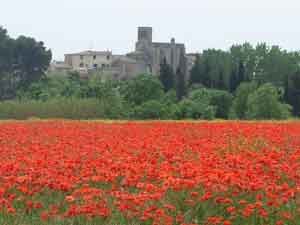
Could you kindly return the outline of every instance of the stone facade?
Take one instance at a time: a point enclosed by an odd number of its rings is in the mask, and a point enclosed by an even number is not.
[[[180,62],[181,58],[180,59],[181,55],[186,55],[185,50],[185,44],[176,43],[173,37],[169,43],[153,42],[152,37],[152,27],[138,27],[138,39],[136,43],[135,51],[127,54],[126,56],[123,56],[123,59],[113,64],[121,69],[119,76],[122,80],[123,77],[124,79],[144,73],[150,73],[154,75],[159,75],[160,71],[160,65],[165,58],[168,64],[173,68],[173,72],[176,73],[177,69],[181,66]],[[188,73],[187,68],[185,73]]]
[[[175,43],[175,39],[173,37],[169,43],[155,42],[152,41],[152,27],[138,27],[138,40],[136,46],[135,52],[127,54],[127,56],[145,64],[146,64],[147,69],[151,74],[159,75],[160,71],[160,65],[165,58],[168,64],[173,68],[173,71],[175,74],[180,64],[180,54],[185,54],[185,48],[184,44]]]
[[[178,69],[182,70],[182,56],[185,57],[186,64],[184,67],[185,71],[183,72],[187,75],[191,65],[193,64],[191,55],[186,55],[185,45],[181,43],[176,43],[173,37],[170,42],[166,43],[160,42],[153,42],[152,38],[153,34],[151,27],[138,27],[138,35],[135,50],[132,52],[125,55],[114,55],[109,51],[86,51],[78,53],[65,55],[65,65],[71,68],[82,73],[87,73],[92,70],[99,70],[107,74],[111,74],[112,78],[117,79],[127,79],[145,73],[150,73],[154,75],[159,75],[160,71],[160,65],[165,58],[167,62],[172,68],[175,74]]]
[[[49,71],[54,72],[66,72],[72,70],[72,67],[67,64],[63,61],[54,61],[50,64]]]
[[[86,71],[101,68],[108,68],[111,66],[113,58],[112,56],[112,52],[108,51],[85,51],[83,52],[71,54],[66,54],[65,57],[65,64],[70,66],[71,67],[75,70],[80,71]]]

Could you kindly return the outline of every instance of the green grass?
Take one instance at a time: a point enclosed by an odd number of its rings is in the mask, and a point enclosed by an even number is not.
[[[106,118],[105,108],[101,104],[97,99],[73,99],[56,99],[45,102],[39,101],[8,101],[0,103],[0,119],[3,120],[15,119],[16,120],[24,120],[32,118],[37,118],[44,119],[53,118],[76,119],[93,119]]]

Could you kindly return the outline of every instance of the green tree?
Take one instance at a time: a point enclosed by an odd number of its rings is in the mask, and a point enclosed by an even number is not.
[[[213,91],[209,89],[205,88],[200,88],[202,89],[197,89],[189,93],[188,97],[179,104],[182,114],[183,118],[204,119],[211,119],[215,118],[217,107],[210,104],[213,96],[212,93]]]
[[[296,116],[300,116],[300,71],[291,75],[286,78],[285,89],[285,95],[284,97],[285,101],[293,107],[293,114]]]
[[[13,39],[8,36],[7,32],[4,28],[0,27],[0,99],[10,99],[15,97],[18,89],[25,89],[29,87],[31,83],[39,80],[45,73],[49,66],[51,59],[51,51],[45,48],[43,42],[39,42],[35,41],[35,39],[22,36],[16,39]]]
[[[29,86],[26,90],[22,89],[18,91],[18,98],[26,98],[35,100],[39,100],[46,101],[52,98],[63,97],[70,98],[68,97],[77,98],[83,98],[88,97],[88,86],[88,81],[84,79],[80,79],[79,74],[75,72],[71,72],[64,76],[58,76],[60,75],[48,77],[44,77],[38,81],[31,84]],[[97,97],[95,96],[89,96],[90,97]]]
[[[140,75],[124,83],[121,87],[121,93],[125,100],[130,104],[137,105],[141,105],[141,104],[150,100],[157,100],[161,99],[164,93],[162,84],[160,82],[157,77],[151,76],[153,75],[149,75],[145,74],[147,75]]]
[[[279,101],[280,97],[278,90],[276,87],[269,83],[266,83],[260,87],[253,93],[249,95],[247,103],[247,107],[246,118],[249,119],[287,119],[290,115],[291,106],[286,104],[284,104]]]
[[[144,102],[144,103],[140,105],[135,107],[134,112],[135,116],[133,116],[137,119],[163,119],[167,118],[168,114],[168,110],[166,106],[162,103],[156,100],[149,100],[151,101]]]
[[[177,99],[180,101],[186,94],[186,82],[185,78],[186,74],[186,60],[183,52],[181,52],[180,57],[180,61],[179,66],[176,73],[176,91]]]
[[[294,73],[298,70],[299,66],[299,53],[287,52],[286,50],[282,50],[279,46],[269,46],[264,43],[257,45],[255,51],[256,62],[255,67],[254,74],[255,74],[254,78],[259,85],[266,83],[271,83],[277,87],[284,86],[285,81],[287,76]]]
[[[13,41],[8,35],[6,30],[0,26],[0,74],[2,74],[5,72],[9,72],[12,70],[13,62]]]
[[[241,45],[235,45],[231,46],[229,53],[231,56],[231,67],[230,90],[232,92],[234,92],[239,85],[243,82],[247,82],[252,81],[255,68],[256,59],[255,54],[255,50],[252,45],[246,42],[247,43],[245,43]]]
[[[183,99],[182,101],[178,103],[177,118],[180,119],[214,119],[215,117],[215,107],[214,107],[203,102],[194,101],[190,99]]]
[[[197,84],[201,84],[209,88],[229,89],[229,81],[231,70],[231,59],[229,53],[221,50],[211,49],[204,50],[202,54],[197,56],[195,63],[191,71],[189,85]]]
[[[216,114],[215,117],[217,118],[228,119],[229,117],[230,110],[232,106],[233,101],[233,97],[229,92],[221,90],[211,90],[211,94],[210,105],[215,106],[216,110]]]
[[[202,62],[200,56],[200,54],[197,54],[196,57],[194,64],[190,72],[190,76],[189,83],[190,86],[194,84],[201,84],[203,81],[202,76],[201,78],[202,72]]]
[[[188,98],[194,102],[196,102],[201,105],[205,108],[209,106],[214,108],[215,112],[214,113],[214,117],[219,118],[228,119],[230,110],[232,105],[233,97],[229,92],[221,90],[202,88],[201,88],[190,92]]]
[[[171,89],[174,88],[174,75],[173,70],[170,65],[167,64],[167,61],[165,57],[160,65],[160,73],[159,78],[164,88],[164,91],[167,92]]]
[[[167,93],[165,93],[161,100],[162,103],[166,105],[170,105],[175,104],[177,103],[177,99],[176,92],[174,89],[169,90]]]
[[[233,107],[232,110],[235,115],[240,119],[244,119],[246,118],[247,104],[249,95],[253,93],[257,88],[257,84],[254,82],[245,82],[240,84],[236,91],[235,96],[233,103]]]
[[[19,82],[19,87],[23,88],[27,88],[31,83],[37,81],[43,77],[45,73],[48,68],[51,61],[52,55],[51,51],[46,49],[43,42],[38,42],[34,39],[23,36],[21,36],[14,41],[14,75],[18,78]]]
[[[12,76],[13,62],[13,40],[8,36],[7,32],[4,28],[0,27],[0,100],[8,99],[14,97],[15,93],[14,91],[15,87],[14,77]]]

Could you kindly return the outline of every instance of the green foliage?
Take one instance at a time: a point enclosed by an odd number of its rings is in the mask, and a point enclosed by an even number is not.
[[[199,84],[203,83],[202,76],[202,69],[203,67],[202,62],[200,56],[200,54],[197,54],[196,57],[194,64],[190,72],[189,86],[190,86],[194,84]]]
[[[261,43],[254,46],[248,43],[240,45],[233,45],[229,51],[225,51],[212,49],[205,50],[202,54],[197,56],[196,61],[191,71],[189,85],[200,84],[207,88],[225,90],[234,93],[241,83],[254,81],[259,85],[266,83],[271,83],[277,87],[286,88],[285,92],[287,93],[285,100],[293,106],[297,108],[296,99],[292,97],[293,89],[292,79],[287,80],[288,76],[289,78],[299,70],[300,54],[299,52],[288,52],[277,46],[269,46],[264,43]],[[299,115],[299,109],[294,109],[294,115]],[[239,118],[244,118],[244,115],[238,115]],[[287,89],[289,84],[290,90]]]
[[[209,90],[205,88],[201,88],[193,91],[189,94],[187,98],[183,100],[178,104],[179,106],[179,113],[178,117],[180,118],[201,119],[211,119],[215,118],[216,109],[217,108],[211,105],[210,104],[211,98],[211,94]]]
[[[26,89],[31,83],[39,80],[45,75],[45,71],[48,69],[52,56],[51,51],[46,49],[43,42],[37,42],[35,39],[23,36],[18,37],[17,39],[13,39],[8,36],[6,30],[0,27],[0,96],[0,100],[9,99],[13,99],[16,95],[17,89]]]
[[[229,83],[229,79],[231,71],[231,61],[230,54],[221,50],[209,49],[203,52],[201,56],[197,56],[195,64],[191,71],[191,74],[189,83],[190,85],[195,84],[201,84],[209,88],[228,89]]]
[[[178,105],[177,118],[182,119],[214,119],[215,117],[215,107],[208,105],[204,103],[193,101],[189,99],[183,99]]]
[[[237,89],[235,94],[235,98],[233,102],[232,113],[233,114],[238,118],[240,119],[244,119],[246,118],[247,104],[249,95],[254,92],[257,88],[257,84],[254,82],[250,82],[252,83],[241,83],[241,84]]]
[[[14,57],[14,44],[13,39],[11,39],[8,35],[6,30],[0,26],[0,100],[13,98],[15,95],[16,83],[14,82],[14,78],[12,74],[13,69]]]
[[[183,52],[180,53],[179,67],[177,68],[175,80],[176,84],[176,86],[175,88],[178,101],[182,100],[182,99],[187,93],[187,87],[186,80],[185,78],[187,69],[186,68],[186,58]]]
[[[163,87],[158,78],[151,75],[140,75],[126,82],[121,88],[121,93],[124,97],[125,100],[130,104],[136,105],[140,105],[147,101],[154,100],[159,100],[162,98],[164,91],[163,92]]]
[[[135,113],[134,117],[138,119],[162,119],[166,118],[168,113],[167,110],[166,106],[160,102],[156,100],[150,100],[136,107],[135,108]]]
[[[297,73],[292,74],[286,78],[285,89],[285,95],[284,97],[285,101],[293,107],[293,114],[297,116],[300,116],[300,71],[296,72]]]
[[[23,36],[21,36],[15,40],[14,47],[14,67],[13,72],[19,80],[19,87],[24,88],[28,87],[32,82],[37,81],[43,76],[48,68],[51,61],[52,55],[51,51],[46,49],[43,42],[38,42],[34,39]]]
[[[78,97],[76,98],[82,97],[86,95],[82,87],[87,85],[87,81],[80,79],[78,73],[70,73],[65,76],[56,76],[46,77],[37,82],[32,84],[25,90],[20,90],[18,93],[19,98],[31,99],[38,100],[46,101],[53,98],[64,97]]]
[[[211,91],[212,96],[210,102],[211,105],[216,107],[216,118],[220,118],[227,119],[229,118],[229,116],[233,101],[233,97],[230,93],[226,91],[217,90],[213,90]]]
[[[211,106],[215,109],[213,116],[214,117],[228,119],[230,110],[232,103],[233,97],[229,92],[219,90],[202,88],[201,89],[197,89],[191,92],[188,98],[192,100],[192,101],[197,102],[203,106]]]
[[[160,72],[159,79],[161,82],[164,88],[164,91],[167,92],[175,86],[174,84],[175,82],[173,70],[170,65],[167,64],[167,61],[165,57],[163,61],[160,65]]]
[[[231,47],[229,52],[231,56],[231,72],[229,80],[229,88],[230,92],[234,92],[239,85],[243,82],[247,82],[252,80],[253,78],[254,73],[257,59],[255,49],[249,43],[245,43],[242,45],[234,45]]]
[[[177,99],[176,92],[173,88],[172,90],[170,90],[166,93],[164,95],[161,99],[161,102],[166,105],[169,106],[169,105],[176,104],[177,103]]]
[[[247,107],[246,118],[251,119],[286,119],[290,116],[290,112],[291,108],[290,106],[286,104],[282,104],[279,100],[280,96],[278,92],[278,89],[272,85],[268,83],[266,84],[265,84],[259,88],[253,93],[249,95],[247,103]]]
[[[178,119],[178,114],[179,108],[178,110],[176,91],[174,90],[170,90],[170,91],[164,94],[160,99],[147,101],[143,103],[140,105],[135,106],[132,112],[131,113],[130,118],[135,119]]]
[[[0,119],[27,119],[33,117],[46,119],[53,118],[79,119],[88,119],[105,118],[105,108],[101,106],[101,105],[97,99],[77,99],[70,98],[66,99],[54,99],[44,102],[32,100],[30,101],[6,101],[0,103]]]
[[[116,119],[127,118],[128,114],[125,106],[123,106],[121,101],[116,101],[108,103],[104,101],[100,101],[94,98],[85,99],[63,98],[58,98],[56,99],[52,99],[44,102],[40,101],[33,100],[27,101],[5,101],[0,103],[0,119],[22,119],[34,118],[49,119],[53,118],[74,119]]]
[[[4,28],[0,27],[0,100],[3,101],[0,106],[0,118],[26,118],[32,116],[44,118],[52,117],[75,118],[102,118],[179,119],[187,118],[204,119],[223,118],[256,119],[287,118],[290,114],[291,106],[281,103],[282,99],[293,107],[293,115],[300,116],[300,52],[289,52],[277,46],[269,46],[264,43],[253,46],[248,43],[240,45],[233,45],[228,51],[209,49],[196,56],[196,61],[191,71],[187,90],[187,82],[185,78],[186,68],[186,57],[181,51],[180,60],[180,65],[175,74],[165,58],[160,66],[160,77],[144,74],[127,81],[117,81],[111,80],[111,75],[96,72],[88,79],[82,79],[77,72],[50,74],[45,77],[45,72],[48,68],[51,58],[51,51],[45,48],[43,41],[38,43],[35,39],[23,36],[14,39],[9,36]],[[91,110],[90,114],[84,110]],[[17,101],[4,101],[13,99]],[[64,113],[55,112],[60,110]]]
[[[202,89],[193,90],[195,91],[190,92],[188,98],[192,100],[193,101],[198,102],[200,103],[209,105],[211,100],[212,94],[211,96],[211,91],[209,89],[205,88],[200,88]]]
[[[184,74],[180,69],[178,69],[176,75],[176,91],[177,99],[180,100],[186,95],[186,85],[185,81]]]

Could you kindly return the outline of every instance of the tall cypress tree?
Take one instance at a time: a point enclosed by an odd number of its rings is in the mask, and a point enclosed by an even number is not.
[[[164,91],[167,92],[171,89],[174,88],[174,75],[173,71],[171,67],[167,62],[165,56],[161,64],[160,65],[160,73],[159,78],[164,88]]]
[[[189,86],[190,85],[198,83],[196,84],[198,84],[202,82],[203,78],[201,76],[201,61],[199,53],[198,55],[197,53],[195,63],[192,68],[190,72]]]
[[[238,85],[243,82],[247,80],[245,72],[245,68],[244,63],[240,60],[239,64],[238,75]]]
[[[179,101],[185,96],[186,92],[186,85],[185,81],[186,69],[186,59],[182,50],[180,56],[180,61],[179,66],[176,73],[176,92],[177,98]]]
[[[295,116],[299,116],[300,114],[300,71],[299,71],[287,77],[285,84],[285,95],[284,97],[286,102],[292,106],[293,108],[293,113]]]
[[[219,74],[219,78],[217,82],[217,88],[222,90],[226,88],[225,85],[226,87],[224,79],[223,71],[221,70]]]
[[[232,93],[235,92],[235,91],[238,86],[238,78],[236,72],[237,71],[232,71],[230,78],[229,84],[230,88],[230,92]]]

